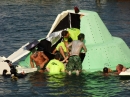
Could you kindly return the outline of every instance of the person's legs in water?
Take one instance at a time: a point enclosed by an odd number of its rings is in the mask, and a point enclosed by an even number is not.
[[[72,56],[70,57],[69,58],[67,65],[66,63],[66,68],[68,75],[72,75],[71,74],[74,69],[74,63],[75,65],[73,58],[73,56]]]
[[[76,70],[76,74],[78,77],[79,74],[79,70]]]
[[[74,64],[74,68],[76,71],[76,72],[77,77],[82,69],[82,67],[81,58],[79,56],[73,56],[73,63],[76,63]]]

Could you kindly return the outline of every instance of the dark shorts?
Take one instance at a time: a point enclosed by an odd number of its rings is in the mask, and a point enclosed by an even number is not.
[[[69,71],[78,70],[82,70],[82,66],[81,59],[80,57],[75,55],[76,56],[70,56],[69,60],[66,66],[66,70]]]
[[[43,68],[40,68],[40,66],[35,66],[37,67],[37,71],[40,70],[45,70],[46,68],[47,63],[46,63]]]
[[[42,68],[40,68],[40,66],[37,66],[37,71],[41,70],[45,70]]]

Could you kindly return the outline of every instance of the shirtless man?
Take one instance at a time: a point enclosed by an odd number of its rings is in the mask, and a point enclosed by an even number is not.
[[[83,42],[85,35],[81,33],[78,35],[78,40],[75,40],[73,41],[69,44],[68,44],[67,48],[68,46],[68,50],[70,46],[71,48],[70,56],[68,62],[66,66],[66,69],[69,75],[71,75],[71,72],[74,70],[76,70],[76,75],[79,75],[79,71],[83,70],[82,69],[82,66],[81,59],[79,55],[82,48],[84,49],[84,53],[88,52],[87,51],[87,48],[85,46]]]
[[[43,53],[45,52],[40,51],[36,51],[33,53],[32,54],[30,57],[30,63],[32,68],[34,68],[34,61],[35,63],[37,68],[41,68],[40,69],[39,71],[42,72],[44,68],[44,65],[49,61],[48,57]]]

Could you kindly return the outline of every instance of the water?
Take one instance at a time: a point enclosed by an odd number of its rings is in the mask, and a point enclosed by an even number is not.
[[[20,47],[26,43],[31,41],[35,39],[39,39],[45,37],[50,29],[53,22],[58,14],[64,10],[71,9],[75,6],[77,6],[81,9],[96,11],[100,16],[112,35],[117,37],[121,37],[127,44],[130,48],[130,17],[129,19],[130,13],[130,1],[126,0],[101,0],[101,4],[96,4],[94,0],[0,0],[0,55],[7,57]],[[74,75],[70,76],[66,75],[51,75],[35,73],[31,73],[26,77],[15,82],[10,80],[10,78],[4,78],[0,75],[0,97],[23,97],[21,96],[30,97],[86,97],[129,97],[130,93],[130,80],[120,80],[118,76],[114,76],[104,77],[97,73],[91,74],[82,74],[79,76]]]

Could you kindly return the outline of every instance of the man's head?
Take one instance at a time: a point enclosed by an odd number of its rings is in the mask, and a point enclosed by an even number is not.
[[[108,68],[106,67],[103,68],[103,73],[108,73]]]
[[[116,67],[117,72],[118,71],[122,71],[123,67],[123,65],[122,64],[118,64]]]
[[[60,60],[60,56],[61,57],[60,53],[56,53],[54,58],[58,60]]]
[[[62,37],[67,38],[69,38],[69,32],[65,30],[63,31],[62,31],[61,35],[62,33]]]
[[[3,62],[7,62],[9,65],[10,67],[12,64],[12,62],[10,60],[6,60]]]
[[[71,37],[69,37],[68,40],[69,43],[73,41]]]
[[[8,71],[5,69],[4,68],[3,73],[2,75],[5,76]]]
[[[78,36],[78,40],[79,40],[83,41],[85,37],[86,36],[82,33],[81,32]]]
[[[33,57],[36,58],[38,55],[38,51],[36,51],[33,53]]]
[[[75,6],[74,9],[75,13],[79,13],[79,8]]]

